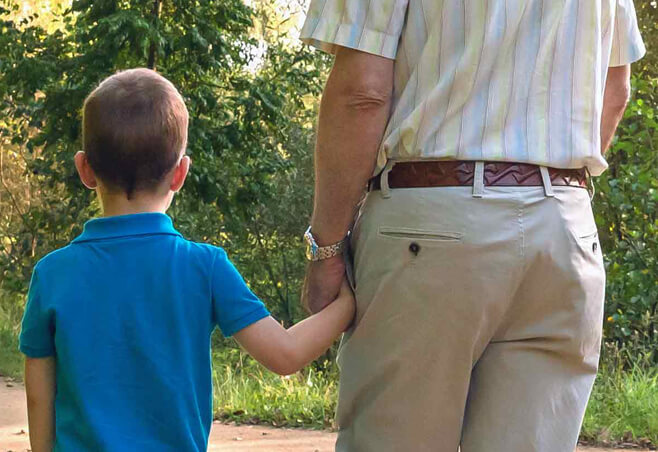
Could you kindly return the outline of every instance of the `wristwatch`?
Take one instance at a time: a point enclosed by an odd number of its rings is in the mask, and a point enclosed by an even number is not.
[[[344,239],[337,243],[326,246],[319,246],[316,241],[311,231],[311,227],[309,226],[304,235],[305,240],[307,245],[306,256],[308,260],[313,262],[328,259],[343,253],[345,245],[345,239]]]

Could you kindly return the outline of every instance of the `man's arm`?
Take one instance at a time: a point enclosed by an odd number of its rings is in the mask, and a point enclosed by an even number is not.
[[[296,372],[324,353],[353,320],[355,308],[355,301],[347,282],[343,279],[339,296],[336,300],[323,310],[286,330],[272,317],[266,317],[236,333],[234,337],[249,354],[273,372],[283,375],[288,375]]]
[[[623,65],[625,66],[609,67],[605,87],[601,125],[601,151],[603,155],[608,149],[612,141],[618,125],[622,118],[630,96],[630,65]]]
[[[337,51],[335,62],[323,93],[320,109],[315,158],[315,191],[314,210],[311,224],[312,232],[321,247],[338,242],[344,238],[353,220],[357,205],[363,195],[368,179],[372,176],[380,144],[389,118],[393,85],[393,60],[359,51],[342,47]],[[309,264],[303,294],[304,301],[312,312],[317,312],[333,300],[338,292],[344,273],[344,264],[341,256]]]
[[[40,358],[27,358],[25,364],[25,383],[27,398],[29,433],[32,452],[49,452],[53,450],[55,435],[55,413],[54,406],[56,382],[55,373],[56,366],[54,357]]]

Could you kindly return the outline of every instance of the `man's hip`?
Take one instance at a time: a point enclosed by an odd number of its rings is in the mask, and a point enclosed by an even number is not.
[[[342,372],[338,414],[340,429],[337,451],[455,451],[461,441],[463,452],[485,451],[480,441],[487,440],[494,452],[496,441],[504,441],[506,452],[535,450],[557,452],[573,447],[597,366],[600,342],[604,278],[603,263],[587,190],[570,186],[539,186],[482,186],[477,194],[473,187],[393,188],[369,192],[353,234],[357,306],[357,325],[345,336],[338,356]],[[543,440],[547,428],[560,433]],[[539,441],[536,449],[527,445]],[[510,398],[504,404],[498,397]]]

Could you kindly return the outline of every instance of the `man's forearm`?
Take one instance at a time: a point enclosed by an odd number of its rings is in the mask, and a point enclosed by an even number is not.
[[[601,123],[601,152],[605,153],[611,144],[617,128],[623,116],[630,94],[630,65],[615,67],[609,68],[605,88],[603,105]]]
[[[316,171],[314,214],[312,220],[312,230],[319,244],[326,245],[340,241],[345,235],[353,219],[356,207],[363,194],[365,186],[373,171],[378,150],[388,121],[393,83],[393,60],[349,49],[342,48],[337,53],[336,60],[323,94],[320,111],[315,159]]]

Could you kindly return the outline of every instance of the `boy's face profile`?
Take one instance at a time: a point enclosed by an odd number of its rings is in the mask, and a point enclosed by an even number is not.
[[[150,69],[133,69],[118,73],[104,80],[85,100],[83,111],[83,150],[75,155],[75,165],[81,180],[86,187],[96,190],[105,208],[106,201],[112,198],[130,202],[138,200],[144,201],[148,199],[169,205],[174,193],[182,187],[191,161],[184,153],[187,142],[188,113],[182,98],[172,83]]]

